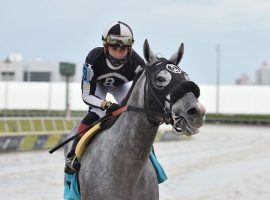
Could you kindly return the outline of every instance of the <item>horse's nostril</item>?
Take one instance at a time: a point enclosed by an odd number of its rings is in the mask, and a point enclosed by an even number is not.
[[[190,108],[187,112],[188,115],[196,115],[198,112],[196,108],[194,107],[192,108]]]

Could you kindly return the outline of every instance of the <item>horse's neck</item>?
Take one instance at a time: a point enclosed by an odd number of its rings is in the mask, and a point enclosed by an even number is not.
[[[128,111],[123,113],[121,117],[117,120],[118,128],[121,126],[120,130],[122,132],[121,136],[123,140],[125,140],[134,155],[141,159],[145,158],[146,160],[148,157],[157,132],[158,127],[154,127],[148,120],[145,113],[132,111]],[[144,91],[145,77],[146,76],[142,75],[135,86],[128,100],[127,105],[136,106],[134,107],[144,108]]]
[[[146,117],[143,113],[133,112],[126,112],[117,120],[116,124],[118,125],[116,131],[119,130],[118,134],[119,138],[120,136],[121,144],[125,146],[126,144],[125,150],[127,154],[128,152],[126,151],[130,150],[129,154],[132,154],[132,157],[139,159],[147,159],[148,157],[157,132],[158,127],[154,127],[150,124],[149,123]]]

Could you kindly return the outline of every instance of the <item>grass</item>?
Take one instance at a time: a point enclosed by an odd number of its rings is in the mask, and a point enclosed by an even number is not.
[[[50,131],[55,130],[52,124],[52,120],[44,120],[44,125],[45,123],[46,130]]]
[[[67,123],[67,129],[70,130],[76,125],[71,121],[67,121],[66,125]]]
[[[58,130],[64,130],[64,125],[62,120],[55,120],[56,128]]]
[[[33,126],[34,126],[34,130],[38,131],[42,131],[43,130],[42,125],[42,124],[41,120],[32,120]]]
[[[71,111],[71,120],[67,122],[65,111],[61,111],[31,110],[0,110],[0,134],[5,134],[3,133],[11,134],[15,134],[21,132],[48,132],[61,131],[66,132],[72,129],[78,121],[78,120],[83,118],[86,113],[85,111]],[[245,115],[237,114],[233,115],[225,114],[206,114],[205,123],[227,123],[236,124],[234,123],[243,124],[251,124],[266,125],[270,125],[270,115]],[[24,117],[28,117],[30,119],[24,119]],[[19,117],[19,120],[15,119]],[[1,117],[6,117],[2,119]]]
[[[19,128],[16,121],[7,121],[5,122],[8,128],[8,132],[18,132]]]
[[[29,120],[22,120],[19,122],[21,126],[21,130],[24,132],[28,132],[31,131],[31,127],[30,122]]]
[[[228,114],[207,114],[206,117],[206,123],[216,122],[225,123],[231,123],[250,124],[270,124],[270,115],[255,115],[249,114],[251,115],[236,114],[232,115]]]
[[[5,130],[4,129],[4,124],[5,126],[4,121],[0,121],[0,134],[2,131],[2,134]]]
[[[49,110],[51,111],[45,110],[0,110],[0,117],[41,117],[45,116],[50,117],[66,117],[66,113],[65,111],[57,110]],[[82,117],[88,112],[86,111],[71,111],[71,116],[74,117]]]
[[[15,134],[24,132],[31,133],[29,132],[40,133],[52,132],[50,133],[57,132],[67,132],[72,129],[77,122],[78,122],[78,118],[68,121],[65,118],[61,119],[58,118],[54,120],[55,119],[42,119],[42,118],[30,120],[18,119],[14,118],[12,119],[0,120],[0,135],[7,134]],[[7,127],[7,130],[4,128]]]

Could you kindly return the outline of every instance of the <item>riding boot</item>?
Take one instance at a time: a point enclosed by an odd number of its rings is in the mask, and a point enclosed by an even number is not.
[[[80,139],[86,131],[82,131],[84,130],[93,123],[97,120],[99,119],[99,117],[96,113],[89,111],[87,115],[84,117],[79,126],[77,130],[77,134],[81,133],[80,134],[80,135],[73,140],[73,143],[71,149],[67,155],[67,159],[64,171],[69,174],[74,174],[74,173],[79,171],[81,165],[75,153],[76,147]]]
[[[65,170],[64,168],[65,173],[70,174],[74,174],[74,173],[79,171],[80,167],[80,163],[77,158],[75,153],[76,147],[80,139],[80,137],[78,137],[74,139],[71,149],[67,155],[66,165],[65,166]]]

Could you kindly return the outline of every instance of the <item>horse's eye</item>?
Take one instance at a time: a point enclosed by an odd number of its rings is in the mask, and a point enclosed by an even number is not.
[[[158,89],[164,89],[164,87],[166,87],[170,82],[172,78],[172,77],[171,73],[166,70],[161,70],[157,75],[153,77],[154,84],[157,88]]]
[[[157,76],[157,81],[161,82],[165,82],[166,80],[164,77],[160,76],[158,78]]]

